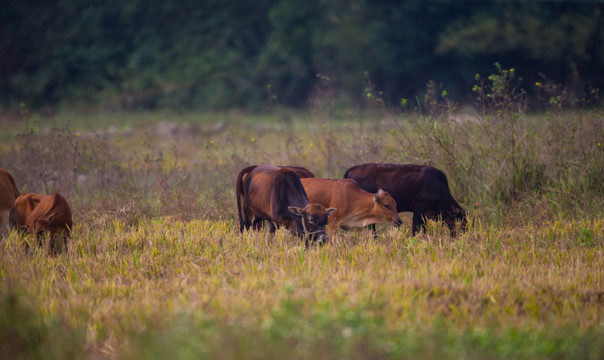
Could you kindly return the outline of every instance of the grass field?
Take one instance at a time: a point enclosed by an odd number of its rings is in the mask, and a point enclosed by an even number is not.
[[[25,255],[22,238],[14,232],[0,242],[0,359],[109,358],[342,359],[390,358],[395,359],[600,359],[604,357],[604,154],[604,116],[600,109],[583,109],[527,115],[502,112],[475,120],[452,119],[446,112],[435,115],[336,113],[325,110],[306,113],[280,112],[265,118],[238,113],[210,114],[59,114],[54,123],[28,114],[24,120],[8,122],[0,150],[1,167],[11,170],[21,191],[62,192],[71,203],[75,222],[69,251],[52,258],[41,249]],[[446,172],[454,196],[471,216],[469,231],[453,239],[441,224],[429,222],[427,232],[412,238],[408,213],[400,230],[382,226],[376,239],[367,231],[341,231],[329,246],[305,248],[302,242],[281,229],[273,236],[263,232],[238,234],[234,180],[241,167],[263,162],[306,166],[321,177],[339,177],[352,165],[370,161],[433,164]]]

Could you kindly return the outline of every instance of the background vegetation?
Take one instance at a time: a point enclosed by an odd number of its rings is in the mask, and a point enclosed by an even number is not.
[[[364,89],[371,83],[381,90],[385,99],[396,103],[401,98],[412,98],[423,91],[428,80],[444,84],[455,102],[472,102],[471,87],[475,73],[490,73],[494,62],[498,61],[506,68],[515,67],[531,96],[537,95],[531,85],[543,77],[566,85],[575,98],[592,88],[603,88],[604,57],[604,5],[597,1],[480,1],[434,0],[380,1],[262,0],[258,1],[186,0],[176,2],[147,0],[119,1],[70,1],[7,0],[0,5],[0,102],[4,108],[14,108],[22,102],[33,108],[97,104],[106,110],[173,108],[178,110],[243,108],[261,110],[273,107],[275,100],[286,106],[303,107],[316,99],[318,79],[329,79],[335,100],[347,106],[360,107]]]

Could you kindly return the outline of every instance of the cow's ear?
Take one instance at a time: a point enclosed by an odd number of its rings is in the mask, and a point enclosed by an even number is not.
[[[292,206],[288,206],[288,210],[296,215],[301,216],[302,216],[303,210],[302,208]]]
[[[328,208],[327,210],[326,208],[327,216],[328,216],[332,215],[336,210],[337,212],[337,208]]]
[[[383,195],[384,193],[385,192],[381,189],[380,188],[374,197],[374,201],[375,203],[379,203],[379,197]]]
[[[33,221],[33,227],[37,229],[40,226],[38,225],[48,226],[50,222],[49,219],[45,218],[40,218]]]

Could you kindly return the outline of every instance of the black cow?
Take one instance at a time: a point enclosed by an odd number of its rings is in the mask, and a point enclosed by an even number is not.
[[[398,212],[413,211],[412,232],[413,236],[425,226],[424,218],[435,220],[442,218],[449,228],[452,235],[455,235],[455,222],[460,220],[462,229],[465,230],[467,225],[466,212],[456,201],[452,196],[450,192],[447,178],[441,170],[430,166],[407,164],[402,165],[392,164],[377,164],[372,163],[354,166],[348,169],[343,177],[356,180],[363,189],[370,192],[376,192],[380,189],[387,191],[396,200]]]
[[[326,243],[329,239],[326,230],[328,216],[337,210],[333,208],[326,209],[323,205],[310,203],[302,185],[298,174],[293,170],[286,167],[280,167],[268,165],[259,165],[247,174],[243,180],[243,197],[241,206],[238,208],[241,230],[248,229],[258,221],[268,220],[270,232],[274,232],[278,226],[283,226],[296,236],[304,237],[307,247],[311,239],[320,244]]]

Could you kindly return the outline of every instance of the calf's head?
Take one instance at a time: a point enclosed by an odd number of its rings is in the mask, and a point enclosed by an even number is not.
[[[57,219],[57,215],[51,214],[44,217],[38,218],[33,221],[33,227],[28,228],[31,234],[40,234],[46,232],[52,234],[62,234],[66,236],[70,236],[70,226],[67,222],[59,221]]]
[[[384,220],[385,222],[395,224],[393,225],[399,226],[403,223],[398,214],[396,202],[388,192],[379,189],[374,198],[374,205],[372,211],[373,215]]]
[[[311,240],[321,245],[329,242],[329,237],[326,232],[326,226],[328,222],[328,216],[337,210],[336,208],[325,208],[322,204],[309,204],[302,208],[291,206],[287,209],[294,214],[296,220],[290,224],[289,230],[296,235],[305,238],[307,246]]]
[[[34,235],[39,239],[48,236],[50,241],[49,244],[49,251],[54,254],[59,251],[59,242],[62,241],[67,250],[67,242],[70,237],[71,229],[71,223],[69,222],[58,221],[53,214],[40,218],[34,220],[32,226],[27,227],[26,231],[30,234]]]

